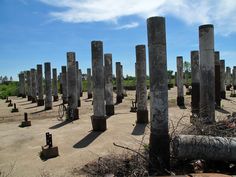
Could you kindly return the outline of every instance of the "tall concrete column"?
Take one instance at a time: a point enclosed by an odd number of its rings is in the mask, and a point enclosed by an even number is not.
[[[230,91],[231,85],[231,68],[230,67],[226,67],[226,90],[229,91]]]
[[[215,51],[214,55],[215,59],[215,97],[216,107],[219,108],[221,107],[221,96],[220,89],[221,91],[220,76],[220,55],[219,51]]]
[[[79,118],[79,111],[77,107],[78,107],[78,103],[77,88],[77,76],[76,65],[75,52],[67,52],[67,63],[68,73],[67,77],[68,81],[68,115],[69,119],[75,120]]]
[[[31,71],[31,81],[32,87],[31,85],[32,91],[32,103],[35,103],[37,100],[37,95],[36,80],[36,70],[35,69],[31,69],[30,73]]]
[[[192,110],[192,114],[194,114],[199,115],[199,111],[200,93],[200,82],[199,65],[199,52],[197,51],[191,51],[191,70],[192,86],[191,103]]]
[[[77,102],[79,108],[81,106],[80,93],[80,78],[79,67],[79,63],[80,62],[76,61],[76,67],[77,81],[76,79],[77,83],[77,94],[78,104]]]
[[[221,90],[220,88],[221,94],[221,98],[224,99],[226,98],[225,85],[225,60],[220,60],[220,76],[221,76],[220,80]]]
[[[185,105],[184,102],[184,98],[183,83],[183,57],[181,56],[177,56],[177,105],[181,107]]]
[[[82,85],[83,87],[82,80],[82,71],[83,70],[79,69],[79,85],[80,93],[80,97],[84,96],[83,95],[83,88]]]
[[[161,167],[165,169],[169,169],[170,161],[169,139],[168,120],[168,85],[167,66],[166,43],[165,17],[152,17],[147,19],[148,44],[149,54],[149,62],[150,84],[150,116],[151,130],[149,146],[149,151],[150,167],[149,171],[151,175],[155,173]]]
[[[67,74],[67,70],[66,66],[62,66],[61,68],[62,72],[62,99],[64,104],[68,103],[68,89]]]
[[[23,98],[26,98],[26,94],[25,83],[25,76],[24,72],[23,72],[19,74],[19,95],[17,95]]]
[[[46,94],[45,101],[45,110],[49,110],[52,109],[52,89],[51,74],[51,66],[50,62],[46,62],[45,64],[44,62],[45,80],[45,96]]]
[[[122,103],[123,96],[122,91],[122,77],[121,64],[120,62],[116,62],[116,93],[117,91],[116,95],[117,93],[116,99],[116,103]]]
[[[122,96],[122,100],[126,95],[127,97],[126,92],[124,88],[124,80],[123,69],[123,65],[120,65],[121,69],[121,82]]]
[[[57,69],[55,68],[53,68],[53,100],[54,102],[58,101],[58,86],[57,73]]]
[[[236,90],[236,66],[234,66],[233,69],[233,89]]]
[[[105,112],[105,108],[104,97],[105,99],[104,92],[104,77],[103,58],[103,45],[102,41],[93,41],[91,42],[92,54],[92,64],[93,84],[93,109],[94,115],[91,117],[92,121],[93,130],[96,131],[105,131],[107,127],[106,124]]]
[[[87,91],[88,99],[92,98],[92,82],[91,73],[91,69],[89,68],[87,68]]]
[[[28,101],[32,101],[32,93],[31,82],[31,78],[30,71],[28,71],[26,72],[27,76],[27,93]]]
[[[148,123],[148,119],[147,100],[147,95],[146,76],[146,50],[145,45],[137,45],[136,48],[136,67],[137,83],[136,85],[138,93],[137,96],[137,119],[136,123],[144,124]]]
[[[114,115],[114,109],[113,96],[113,92],[112,75],[112,54],[104,54],[105,68],[104,66],[105,70],[104,72],[105,76],[105,92],[106,108],[106,115],[109,116]]]
[[[43,95],[44,97],[43,82],[43,77],[42,66],[43,65],[39,64],[37,66],[37,76],[38,94],[37,105],[39,106],[43,106],[44,104],[44,99]]]
[[[209,24],[210,25],[203,25],[199,27],[199,37],[200,59],[200,121],[203,123],[211,123],[215,122],[215,67],[214,46],[214,29],[213,25]]]

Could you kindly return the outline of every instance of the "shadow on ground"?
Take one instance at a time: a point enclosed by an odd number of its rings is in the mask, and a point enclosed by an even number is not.
[[[74,145],[73,148],[84,148],[91,144],[95,139],[103,133],[104,132],[98,132],[92,131],[81,140]]]

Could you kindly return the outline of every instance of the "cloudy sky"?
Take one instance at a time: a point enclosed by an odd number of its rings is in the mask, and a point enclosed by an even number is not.
[[[88,67],[91,67],[91,51],[90,44],[92,40],[102,40],[104,45],[104,53],[113,53],[113,62],[120,61],[124,67],[124,74],[134,75],[135,51],[135,45],[142,44],[147,44],[146,19],[151,16],[162,16],[166,17],[167,42],[167,49],[168,69],[176,70],[176,56],[182,55],[185,60],[189,61],[191,50],[198,50],[198,29],[199,25],[210,23],[214,24],[215,30],[215,50],[221,51],[221,58],[226,60],[226,65],[232,66],[236,64],[236,0],[131,0],[0,0],[0,75],[5,75],[12,76],[17,80],[17,74],[21,71],[35,67],[38,63],[51,62],[52,66],[59,69],[61,65],[66,65],[66,51],[76,51],[76,57],[84,73]]]

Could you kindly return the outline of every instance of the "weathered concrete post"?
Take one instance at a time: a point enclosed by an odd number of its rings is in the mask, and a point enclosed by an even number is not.
[[[103,45],[102,41],[93,41],[91,42],[92,56],[92,64],[93,84],[93,107],[94,115],[91,117],[92,121],[93,131],[105,131],[107,127],[106,124],[105,112],[105,108],[104,97],[105,99],[104,92],[104,77],[103,58]]]
[[[203,123],[211,123],[215,122],[215,67],[214,46],[214,29],[213,25],[210,24],[206,25],[199,26],[199,37],[200,59],[200,121]]]
[[[62,72],[62,96],[63,102],[64,104],[68,103],[68,89],[67,74],[67,70],[66,66],[62,66],[61,68]]]
[[[80,80],[79,67],[79,63],[80,62],[76,61],[76,71],[77,77],[76,82],[77,80],[77,94],[78,104],[77,102],[79,108],[81,106],[80,93]]]
[[[199,114],[199,110],[200,94],[200,83],[199,66],[199,52],[197,51],[191,51],[191,68],[192,88],[191,102],[192,112],[193,116],[195,113],[198,117]]]
[[[31,91],[32,94],[32,103],[35,103],[37,100],[37,95],[36,80],[36,70],[35,69],[31,69],[30,73],[31,71],[31,82],[32,86],[31,84],[32,92]]]
[[[116,103],[122,103],[123,96],[122,91],[122,77],[121,64],[120,62],[116,62],[116,93],[117,91],[116,95],[117,93],[116,99]]]
[[[123,69],[123,65],[120,65],[121,69],[121,82],[122,96],[122,100],[126,95],[127,97],[126,90],[124,88],[124,80]]]
[[[91,73],[91,69],[89,68],[87,68],[87,93],[88,99],[92,98],[92,82]]]
[[[52,109],[52,90],[51,75],[51,66],[50,62],[46,62],[45,64],[44,62],[45,74],[45,96],[46,94],[45,101],[45,110],[49,110]]]
[[[44,104],[44,99],[43,94],[44,96],[43,85],[43,78],[42,74],[43,76],[42,70],[42,66],[43,65],[39,64],[37,66],[37,75],[38,95],[37,105],[39,106],[43,106]]]
[[[137,84],[136,86],[138,91],[137,98],[137,119],[136,123],[144,124],[148,123],[148,119],[147,100],[147,95],[146,76],[146,50],[145,45],[137,45],[136,48],[136,64]]]
[[[83,70],[79,69],[79,85],[80,93],[80,97],[84,96],[83,95],[83,88],[82,85],[83,87],[82,80],[82,71]]]
[[[27,93],[28,101],[32,101],[32,93],[31,82],[31,78],[30,71],[28,71],[26,72],[27,78],[27,82],[26,80],[27,84]]]
[[[233,69],[233,89],[236,90],[236,66],[234,66]]]
[[[53,100],[54,102],[58,101],[58,86],[57,73],[57,69],[55,68],[53,68]]]
[[[226,67],[226,90],[229,91],[230,91],[231,85],[231,68],[230,67]]]
[[[181,107],[185,105],[184,102],[184,98],[183,83],[183,57],[181,56],[177,56],[177,105]]]
[[[104,70],[105,78],[105,92],[106,108],[106,115],[109,116],[114,115],[114,109],[113,96],[113,92],[112,75],[112,54],[104,54],[105,68],[104,66],[105,72]]]
[[[220,78],[221,76],[220,80],[221,90],[220,88],[221,94],[221,98],[224,99],[226,98],[225,85],[225,60],[220,60]]]
[[[19,95],[17,96],[24,98],[26,98],[25,81],[25,76],[24,72],[23,72],[19,74]]]
[[[168,86],[167,79],[168,81],[167,70],[166,42],[165,17],[152,17],[147,19],[148,44],[149,54],[149,61],[150,83],[150,110],[151,130],[149,146],[150,148],[149,152],[150,164],[150,176],[162,167],[165,169],[169,169],[170,161],[169,138],[168,121]]]
[[[68,77],[67,75],[68,83],[68,115],[69,119],[70,119],[74,120],[79,119],[79,111],[77,107],[78,107],[77,83],[77,76],[76,65],[75,52],[67,52],[67,59]]]
[[[220,77],[221,79],[220,72],[220,55],[219,51],[217,51],[214,53],[215,61],[215,96],[216,108],[220,108],[221,106],[221,94],[220,92],[221,88]]]

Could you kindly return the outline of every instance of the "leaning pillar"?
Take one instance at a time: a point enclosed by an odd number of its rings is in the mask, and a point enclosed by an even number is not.
[[[224,99],[226,98],[225,85],[225,60],[220,60],[220,73],[221,79],[220,80],[221,90],[220,88],[221,94],[221,98]]]
[[[92,82],[91,73],[91,69],[89,68],[87,68],[87,93],[88,99],[92,98]]]
[[[230,91],[231,85],[231,68],[230,67],[226,67],[226,90],[229,91]]]
[[[183,58],[182,56],[178,56],[177,59],[177,105],[181,107],[185,105],[184,102],[184,98],[183,83]]]
[[[76,61],[76,69],[77,81],[76,79],[77,83],[77,92],[78,106],[79,108],[81,106],[80,93],[80,80],[79,67],[79,63],[80,62]]]
[[[75,52],[67,52],[67,58],[68,76],[67,75],[68,83],[68,118],[72,120],[80,119],[79,118],[79,111],[77,107],[78,107],[77,84],[77,76],[76,65]]]
[[[55,68],[53,68],[53,100],[54,102],[58,101],[58,86],[57,73],[57,69]]]
[[[62,99],[64,104],[68,103],[68,89],[67,74],[67,70],[66,66],[62,66],[61,68],[62,72]]]
[[[215,69],[214,48],[214,29],[213,25],[209,24],[210,25],[203,25],[199,27],[199,37],[200,59],[200,121],[203,123],[211,123],[215,122]]]
[[[116,62],[116,93],[117,91],[116,95],[117,93],[116,99],[116,103],[122,103],[123,96],[122,91],[122,77],[121,64],[120,62]]]
[[[217,51],[214,53],[215,61],[215,96],[216,108],[220,108],[221,106],[221,94],[220,92],[221,88],[220,77],[221,79],[220,72],[220,56],[219,51]]]
[[[45,96],[46,94],[45,99],[45,110],[49,110],[52,109],[52,90],[51,75],[51,66],[50,62],[46,62],[45,64],[44,62],[45,74]]]
[[[105,92],[106,108],[106,115],[109,116],[114,115],[114,109],[113,96],[113,92],[112,75],[112,54],[104,54],[105,68],[104,66],[105,72],[104,70],[105,78]]]
[[[93,109],[94,115],[90,118],[92,119],[92,123],[93,131],[104,131],[107,129],[106,122],[105,114],[104,93],[104,77],[103,58],[103,45],[102,41],[93,41],[91,42],[92,54],[92,64],[93,84]]]
[[[200,83],[199,66],[199,52],[197,51],[191,51],[191,70],[192,86],[191,103],[192,110],[191,110],[193,115],[199,115],[199,111],[200,93]]]
[[[169,169],[170,163],[170,155],[168,121],[168,85],[167,66],[166,43],[165,17],[152,17],[147,19],[148,44],[149,54],[149,62],[150,84],[150,116],[151,130],[149,146],[149,152],[150,166],[149,172],[152,176],[161,166],[164,169]]]
[[[148,123],[148,119],[147,100],[147,95],[146,76],[146,50],[145,45],[137,45],[136,48],[136,68],[137,84],[137,88],[136,88],[138,92],[137,97],[137,119],[136,123],[144,124]]]
[[[32,87],[31,85],[32,91],[32,103],[35,103],[37,100],[37,95],[36,80],[36,70],[35,69],[31,69],[30,73],[31,71],[31,81]]]
[[[27,93],[28,101],[32,101],[32,93],[31,82],[31,78],[30,71],[25,72],[27,73]]]
[[[37,64],[37,76],[38,94],[37,105],[39,106],[43,106],[44,104],[44,99],[43,95],[44,97],[43,85],[42,66],[40,63],[38,66]]]

